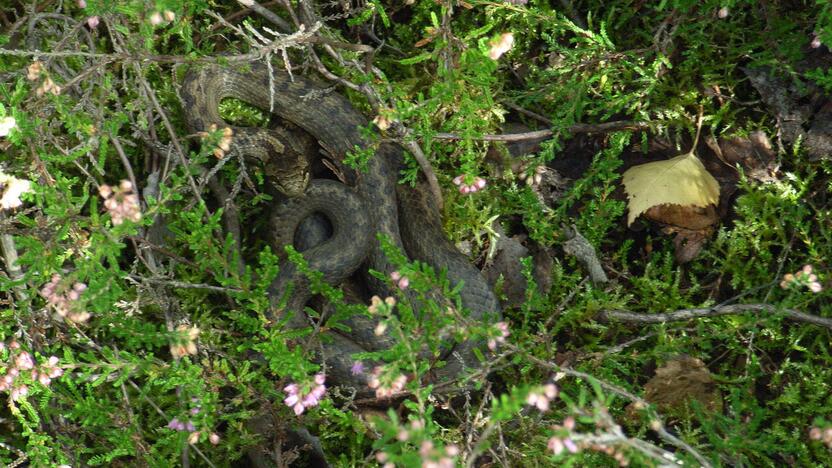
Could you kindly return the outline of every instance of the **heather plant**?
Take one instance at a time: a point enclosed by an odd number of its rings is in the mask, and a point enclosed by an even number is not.
[[[12,2],[0,15],[0,390],[0,464],[12,466],[180,465],[233,466],[264,447],[283,463],[303,466],[320,454],[335,466],[668,466],[803,466],[832,464],[829,277],[832,236],[828,203],[832,165],[815,151],[829,108],[832,9],[827,2],[691,1],[487,1],[292,3],[79,0],[72,2]],[[179,90],[186,67],[209,63],[244,65],[259,60],[314,76],[348,98],[372,123],[360,131],[375,144],[392,142],[407,150],[399,182],[411,186],[421,179],[437,190],[447,236],[479,267],[498,272],[493,287],[505,305],[500,318],[471,319],[447,273],[407,257],[385,238],[384,252],[397,271],[374,276],[391,294],[357,299],[348,288],[327,284],[298,251],[272,252],[266,219],[274,199],[264,170],[234,156],[232,127],[188,130]],[[723,183],[718,222],[693,261],[678,261],[678,226],[640,221],[628,229],[620,174],[638,160],[696,149],[703,159],[728,138],[745,138],[758,131],[774,140],[768,175],[716,154],[707,166]],[[390,346],[350,355],[352,375],[367,377],[367,389],[339,385],[316,356],[332,331],[350,334],[348,317],[366,317]],[[300,270],[327,309],[305,308],[315,326],[299,328],[272,313],[271,283],[285,267]],[[477,342],[480,364],[444,381],[434,379],[447,343]],[[266,110],[226,98],[219,111],[229,125],[267,127],[276,123]],[[578,231],[609,280],[597,281],[569,245],[566,226]],[[790,140],[783,107],[793,101],[814,113]],[[360,171],[375,154],[375,146],[352,152],[344,163]],[[258,427],[263,417],[275,425],[274,438]],[[765,87],[751,77],[765,69]]]

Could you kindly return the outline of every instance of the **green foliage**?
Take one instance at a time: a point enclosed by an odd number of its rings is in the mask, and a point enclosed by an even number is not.
[[[739,66],[766,66],[801,87],[807,82],[832,91],[829,69],[798,67],[816,34],[825,48],[832,43],[832,8],[828,2],[774,2],[703,0],[545,2],[541,1],[394,2],[373,0],[342,12],[329,5],[320,35],[333,43],[380,37],[383,41],[373,56],[332,46],[339,59],[321,53],[323,67],[373,93],[346,93],[370,119],[397,121],[422,148],[445,192],[445,226],[451,240],[469,245],[472,258],[491,262],[499,231],[524,237],[554,258],[551,268],[520,259],[527,288],[521,306],[503,312],[511,334],[506,338],[494,323],[471,321],[446,273],[408,259],[384,238],[384,252],[411,285],[367,307],[326,282],[291,247],[284,258],[263,246],[269,230],[262,221],[271,199],[261,175],[229,159],[216,173],[237,206],[208,195],[202,175],[214,166],[218,133],[197,141],[187,131],[177,93],[183,63],[256,48],[239,34],[274,27],[258,17],[237,21],[238,3],[172,0],[150,2],[87,0],[60,4],[60,21],[47,16],[0,35],[0,119],[13,116],[16,125],[0,141],[5,173],[34,182],[20,209],[0,210],[4,274],[0,276],[0,375],[6,375],[25,351],[42,377],[53,355],[63,373],[46,383],[26,370],[15,382],[29,393],[12,399],[8,388],[0,391],[0,464],[12,464],[22,450],[32,466],[170,465],[184,456],[193,464],[233,465],[260,437],[246,422],[267,410],[284,427],[309,427],[339,467],[389,462],[408,467],[448,458],[460,465],[476,454],[486,454],[509,466],[614,466],[613,457],[587,449],[553,454],[554,440],[593,443],[601,433],[633,467],[659,463],[643,446],[657,446],[691,465],[699,461],[679,444],[655,436],[656,407],[629,409],[630,394],[641,396],[654,368],[677,354],[700,357],[715,380],[726,408],[717,414],[694,404],[692,411],[662,421],[670,431],[717,466],[832,465],[828,445],[809,438],[810,428],[826,428],[831,410],[829,329],[788,320],[783,313],[736,314],[662,325],[597,322],[599,311],[624,309],[644,313],[712,307],[723,302],[765,303],[828,318],[832,228],[828,203],[832,164],[804,160],[799,145],[780,155],[778,180],[763,184],[742,177],[725,221],[696,260],[681,267],[674,262],[672,242],[655,231],[637,234],[624,228],[625,203],[616,191],[626,158],[662,138],[680,147],[702,111],[705,128],[715,136],[776,131],[777,119],[764,113]],[[322,367],[315,359],[316,341],[328,339],[316,327],[290,328],[288,317],[275,317],[269,287],[282,268],[297,268],[332,308],[324,328],[349,333],[347,318],[360,313],[376,321],[392,339],[391,347],[348,357],[380,366],[372,371],[383,389],[401,384],[409,396],[395,409],[364,418],[348,391],[329,388],[328,397],[298,418],[283,402],[287,383],[306,385]],[[457,401],[447,398],[452,386],[432,380],[447,336],[453,342],[493,342],[498,352],[483,358],[491,377],[463,372],[457,383],[473,390]],[[534,154],[495,160],[486,136],[515,121],[553,132]],[[542,165],[573,164],[577,147],[588,164],[562,194],[548,201],[518,176]],[[592,243],[613,281],[608,285],[591,285],[577,260],[561,255],[561,227],[573,225]],[[120,222],[101,194],[103,185],[134,179],[142,193],[141,219]],[[268,126],[269,114],[229,98],[219,112],[234,126]],[[650,129],[635,137],[630,130],[576,137],[569,127],[617,120],[648,122]],[[74,320],[49,297],[49,282],[63,295],[84,284],[71,312],[89,312],[89,320]],[[320,43],[285,55],[297,68],[318,66],[308,51],[324,51]],[[780,282],[810,264],[823,292],[810,292],[807,282]],[[240,246],[222,216],[237,207],[245,229]],[[423,170],[409,154],[399,175],[402,183],[415,184]],[[345,163],[360,170],[376,154],[374,147],[354,150]],[[513,33],[514,47],[495,61],[489,49],[507,32]],[[482,176],[488,185],[464,195],[452,181],[460,175],[466,184]],[[369,124],[361,133],[376,144],[393,137]],[[559,394],[543,412],[533,406],[555,383]],[[43,69],[31,80],[27,69],[38,56]],[[551,279],[547,292],[537,289],[540,271]],[[517,106],[546,117],[547,123],[516,111]],[[236,31],[218,22],[214,12],[241,27]],[[176,430],[173,420],[193,423],[193,431]],[[12,14],[31,14],[27,5],[15,3]],[[45,90],[46,78],[63,87],[59,93]],[[19,257],[10,268],[9,245]]]

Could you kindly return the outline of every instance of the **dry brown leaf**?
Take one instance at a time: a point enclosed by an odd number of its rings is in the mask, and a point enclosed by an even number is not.
[[[677,416],[686,412],[689,404],[694,401],[698,402],[708,411],[718,412],[722,411],[722,397],[716,382],[703,362],[699,359],[688,356],[679,356],[670,360],[663,366],[657,369],[654,377],[645,385],[644,394],[644,399],[651,403],[657,405],[658,412],[672,416]],[[637,413],[637,408],[631,405],[628,409],[628,416],[635,417]]]
[[[719,184],[707,170],[695,154],[690,152],[665,161],[657,161],[632,167],[623,174],[623,184],[629,200],[628,227],[640,215],[651,207],[664,204],[703,207],[717,204],[719,199]]]

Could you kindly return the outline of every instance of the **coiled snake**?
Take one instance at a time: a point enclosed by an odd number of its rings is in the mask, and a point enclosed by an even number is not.
[[[287,132],[256,128],[235,128],[232,147],[250,160],[271,164],[266,173],[277,187],[291,197],[276,207],[271,222],[276,245],[291,243],[296,229],[303,220],[315,212],[324,214],[333,226],[333,234],[327,241],[302,252],[310,267],[321,272],[328,283],[337,284],[349,276],[364,262],[371,268],[387,275],[395,270],[381,250],[376,233],[385,234],[397,248],[439,270],[446,268],[452,285],[465,281],[460,298],[474,320],[499,316],[499,305],[495,295],[478,270],[450,242],[443,233],[438,211],[424,192],[403,187],[397,192],[397,175],[402,159],[401,149],[391,143],[381,143],[363,172],[355,174],[355,187],[328,180],[309,180],[309,163],[299,143]],[[308,78],[289,75],[275,67],[273,72],[259,62],[242,71],[213,65],[188,70],[181,91],[187,121],[192,131],[204,131],[212,124],[227,126],[218,113],[220,99],[233,97],[275,114],[308,132],[337,161],[342,161],[350,150],[369,146],[358,130],[368,122],[341,94],[326,91]],[[328,379],[366,391],[367,375],[352,375],[350,354],[373,348],[367,328],[372,326],[366,318],[356,318],[351,324],[355,334],[349,338],[334,334],[332,342],[323,346],[323,358],[326,362]],[[270,290],[273,313],[289,283],[295,284],[285,310],[301,312],[310,295],[306,277],[286,261]],[[463,368],[478,365],[473,350],[480,344],[465,342],[456,346],[454,354],[437,374],[440,379],[456,377]],[[380,295],[392,295],[391,285],[368,277],[369,290]],[[302,314],[294,313],[289,326],[304,327],[310,323]]]

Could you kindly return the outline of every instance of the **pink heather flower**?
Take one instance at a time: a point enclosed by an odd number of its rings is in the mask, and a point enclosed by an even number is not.
[[[137,223],[141,218],[141,210],[138,195],[134,192],[134,188],[131,182],[123,179],[117,189],[105,184],[99,187],[99,194],[105,199],[104,205],[110,214],[114,225],[119,225],[123,223],[126,218]]]
[[[544,386],[544,395],[551,400],[557,397],[558,391],[557,387],[555,384],[549,383]]]
[[[498,334],[498,335],[489,339],[487,343],[488,348],[492,351],[495,351],[499,344],[505,343],[506,339],[510,334],[509,330],[509,326],[507,322],[499,322],[495,324]]]
[[[511,49],[514,43],[514,35],[510,32],[502,34],[497,38],[491,42],[491,47],[489,50],[488,55],[492,60],[496,60]]]
[[[532,405],[538,408],[542,412],[546,412],[549,408],[549,399],[545,395],[541,395],[534,392],[530,392],[527,397],[527,404]]]
[[[185,425],[180,421],[176,418],[171,419],[169,422],[167,426],[167,427],[173,430],[179,431],[183,431],[185,429]]]
[[[819,36],[817,35],[816,34],[810,44],[811,48],[819,48],[822,44],[822,43]]]
[[[152,13],[149,20],[151,24],[155,26],[160,24],[163,22],[163,18],[161,14],[157,10],[157,12]]]
[[[286,386],[284,390],[288,395],[284,400],[284,404],[292,408],[295,414],[299,416],[308,408],[318,405],[320,401],[324,396],[326,391],[325,382],[325,376],[322,372],[314,376],[314,385],[308,393],[301,393],[299,385],[294,383]]]
[[[351,368],[351,374],[354,375],[359,375],[364,373],[365,369],[365,367],[362,361],[354,361],[354,362]]]
[[[822,291],[822,286],[814,272],[812,265],[807,264],[802,267],[801,270],[793,274],[792,273],[788,273],[783,276],[783,279],[780,283],[780,288],[787,289],[794,286],[805,286],[812,292],[816,293]]]
[[[87,7],[87,4],[85,0],[77,0],[77,7],[83,9]]]
[[[721,7],[718,12],[718,16],[720,19],[724,19],[728,17],[729,13],[729,9],[726,7]]]
[[[394,271],[390,274],[390,278],[396,283],[398,287],[402,290],[406,289],[409,285],[409,279],[401,274],[399,271]]]
[[[563,440],[563,444],[570,453],[577,453],[579,450],[575,443],[569,438],[567,438]]]
[[[58,315],[71,321],[78,323],[83,323],[89,319],[90,313],[78,309],[82,306],[78,302],[80,298],[80,294],[86,290],[87,286],[83,283],[76,282],[68,292],[66,286],[61,286],[61,276],[58,274],[54,274],[50,282],[43,286],[40,293],[52,307]]]
[[[569,417],[565,418],[563,426],[568,430],[571,431],[575,428],[575,418],[572,416],[567,416]]]
[[[192,432],[195,430],[195,426],[192,421],[189,420],[185,425],[185,430],[188,432]]]
[[[550,450],[556,455],[558,455],[564,451],[564,445],[560,438],[555,435],[548,440],[547,447]]]
[[[486,180],[480,177],[475,177],[473,184],[464,184],[464,175],[459,175],[453,179],[453,183],[459,187],[459,192],[462,194],[467,194],[472,193],[478,191],[482,189],[486,186]]]
[[[20,385],[20,386],[13,388],[10,395],[13,401],[17,401],[21,398],[28,395],[28,387],[25,385]]]
[[[92,16],[87,19],[87,25],[88,25],[90,29],[96,29],[99,24],[100,20],[99,16]]]
[[[305,406],[301,402],[297,402],[292,408],[296,416],[300,416],[304,411],[305,410]]]
[[[213,445],[217,445],[220,441],[220,437],[217,433],[213,433],[213,431],[209,436],[209,442]]]
[[[293,406],[297,403],[298,403],[300,399],[299,395],[295,394],[291,394],[286,398],[284,399],[284,403],[288,406]]]
[[[381,376],[384,371],[384,367],[378,366],[373,369],[371,377],[368,383],[368,387],[375,390],[376,398],[381,399],[390,397],[402,391],[407,383],[407,376],[400,374],[387,385],[382,385]]]
[[[820,440],[822,437],[822,432],[820,428],[816,427],[812,427],[809,432],[809,435],[810,439],[815,440]]]
[[[15,360],[15,364],[19,369],[24,370],[28,370],[34,368],[34,362],[31,355],[27,352],[23,351],[17,356]]]

